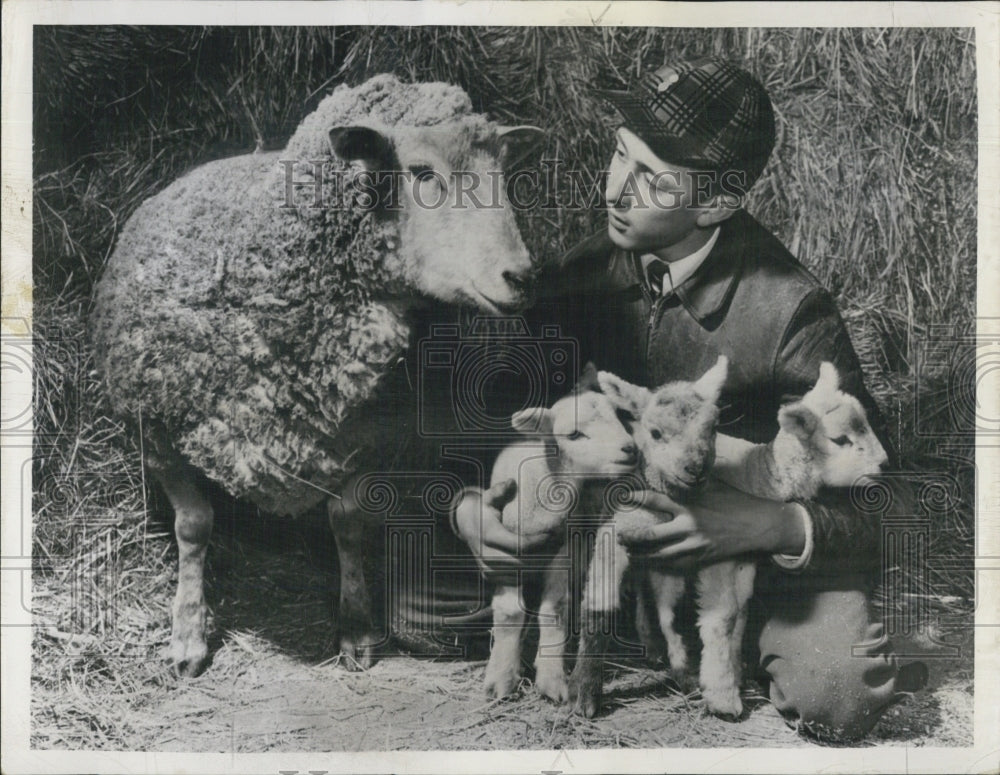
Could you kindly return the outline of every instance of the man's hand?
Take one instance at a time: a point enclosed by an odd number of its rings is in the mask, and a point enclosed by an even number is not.
[[[469,546],[484,576],[492,578],[504,573],[512,573],[524,568],[524,564],[518,555],[540,547],[550,538],[545,534],[523,537],[502,525],[501,516],[502,509],[515,498],[517,493],[516,481],[511,479],[499,483],[484,491],[477,488],[467,488],[455,506],[453,524],[455,531]]]
[[[712,479],[707,489],[690,504],[681,506],[662,493],[649,490],[636,491],[627,503],[664,514],[664,521],[639,531],[619,535],[619,539],[626,547],[632,559],[666,561],[674,568],[692,567],[745,554],[758,552],[799,555],[805,548],[804,521],[798,504],[767,500],[750,495]]]

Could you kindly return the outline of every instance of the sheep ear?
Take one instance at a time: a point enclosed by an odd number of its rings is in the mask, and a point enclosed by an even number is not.
[[[807,442],[813,435],[818,425],[819,420],[816,414],[801,402],[797,402],[783,407],[779,411],[778,421],[782,429],[798,438],[803,442]]]
[[[693,385],[695,392],[703,399],[713,404],[717,402],[728,374],[728,360],[726,356],[720,355],[715,365],[710,369],[698,380]]]
[[[820,366],[820,374],[816,386],[832,392],[839,389],[840,380],[839,373],[835,366],[830,362],[823,361]]]
[[[545,133],[540,128],[529,125],[498,127],[497,136],[501,166],[505,169],[513,168],[537,150],[545,140]]]
[[[530,436],[543,435],[551,435],[553,428],[553,416],[551,410],[541,407],[535,407],[516,412],[511,419],[512,427],[520,433]]]
[[[578,393],[588,391],[601,392],[601,386],[598,377],[598,372],[593,362],[588,361],[583,370],[573,392]]]
[[[648,404],[652,395],[648,389],[634,385],[608,372],[600,371],[598,375],[598,381],[602,391],[609,399],[616,408],[630,415],[633,419],[638,420]]]
[[[347,162],[359,161],[369,171],[394,169],[394,152],[392,143],[386,135],[378,130],[363,126],[346,126],[333,128],[329,134],[331,150],[336,157]]]

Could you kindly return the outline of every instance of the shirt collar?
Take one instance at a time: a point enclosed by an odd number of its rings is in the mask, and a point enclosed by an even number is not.
[[[716,227],[709,239],[702,247],[685,257],[675,261],[665,261],[653,254],[644,254],[640,258],[644,274],[652,262],[661,261],[668,266],[668,270],[663,279],[663,286],[660,290],[661,295],[667,296],[680,286],[697,270],[707,257],[716,243],[721,229]]]

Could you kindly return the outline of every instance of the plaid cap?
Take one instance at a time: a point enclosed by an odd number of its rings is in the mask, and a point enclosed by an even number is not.
[[[772,105],[764,87],[745,70],[721,59],[706,58],[677,64],[667,65],[648,73],[629,91],[598,91],[599,95],[612,104],[625,118],[625,126],[645,142],[656,155],[668,162],[689,168],[721,171],[735,169],[745,172],[747,189],[760,176],[775,143],[775,123]]]

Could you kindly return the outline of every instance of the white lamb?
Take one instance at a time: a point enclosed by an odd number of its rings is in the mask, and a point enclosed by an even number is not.
[[[774,440],[763,445],[721,434],[717,435],[714,477],[749,494],[778,501],[813,498],[822,487],[849,487],[863,477],[877,474],[889,458],[869,424],[865,411],[856,398],[839,390],[839,375],[832,363],[823,362],[816,385],[798,401],[781,407],[778,414],[779,430]],[[706,705],[715,714],[738,716],[743,712],[739,693],[742,665],[742,639],[747,619],[747,605],[754,589],[755,565],[751,560],[722,562],[707,566],[698,572],[699,626],[703,647],[700,680]],[[672,649],[668,637],[668,652],[672,667],[683,670],[685,655]],[[660,614],[670,601],[657,599]]]
[[[597,390],[596,372],[589,366],[573,394],[556,401],[551,408],[531,408],[513,414],[512,426],[529,439],[511,444],[500,453],[492,470],[492,485],[512,479],[517,482],[517,495],[502,511],[502,522],[508,529],[524,537],[545,533],[557,540],[573,508],[580,504],[600,514],[608,482],[633,471],[637,461],[636,445],[620,421],[610,400]],[[563,664],[566,629],[566,603],[568,592],[568,568],[554,559],[545,570],[541,602],[538,611],[539,635],[535,683],[540,692],[556,702],[566,702],[568,693]],[[505,585],[497,584],[492,601],[494,621],[493,644],[484,682],[488,696],[503,697],[515,692],[520,678],[521,637],[526,618],[521,577]],[[565,556],[565,551],[557,551],[555,557]]]

